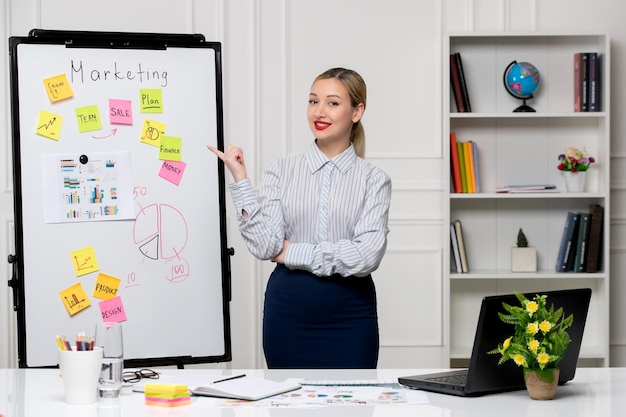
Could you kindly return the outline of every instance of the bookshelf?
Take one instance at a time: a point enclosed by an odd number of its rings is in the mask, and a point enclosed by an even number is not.
[[[443,146],[446,163],[450,166],[450,133],[454,131],[457,141],[475,141],[478,149],[481,193],[455,193],[451,177],[446,183],[444,211],[447,224],[461,219],[469,273],[457,273],[450,243],[450,229],[446,227],[444,255],[444,347],[450,366],[466,366],[470,355],[480,303],[482,296],[514,292],[538,292],[567,288],[590,287],[593,292],[581,353],[580,366],[609,366],[609,320],[610,302],[609,255],[610,183],[610,59],[609,36],[596,33],[533,33],[448,33],[444,38]],[[604,222],[602,242],[601,269],[595,273],[556,272],[555,267],[567,211],[587,212],[592,203],[604,206]],[[574,53],[597,51],[601,57],[600,112],[574,112]],[[512,60],[531,62],[540,70],[541,82],[534,98],[526,102],[537,111],[533,113],[513,113],[521,103],[504,89],[503,72]],[[585,147],[596,160],[588,172],[584,192],[568,194],[556,159],[568,146]],[[531,245],[537,249],[537,272],[511,272],[510,253],[521,226]],[[450,85],[450,54],[461,53],[466,85],[471,102],[471,112],[458,112]],[[560,193],[496,194],[496,188],[511,184],[556,184]]]

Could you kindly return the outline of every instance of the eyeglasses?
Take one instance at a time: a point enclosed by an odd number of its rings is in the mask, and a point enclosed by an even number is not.
[[[139,369],[141,370],[124,372],[122,376],[123,381],[127,383],[135,383],[140,381],[140,380],[145,378],[150,379],[159,379],[160,375],[158,372],[148,369]]]

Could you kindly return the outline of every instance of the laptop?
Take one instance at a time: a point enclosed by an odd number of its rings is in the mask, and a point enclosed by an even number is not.
[[[483,298],[471,356],[468,368],[430,374],[399,377],[397,382],[409,388],[460,396],[479,396],[494,393],[524,389],[525,387],[522,369],[510,360],[498,366],[500,355],[486,353],[496,347],[514,333],[512,325],[503,323],[498,316],[498,312],[504,312],[502,302],[518,306],[518,301],[514,294],[503,295],[489,296]],[[559,363],[560,372],[559,383],[561,385],[574,378],[591,296],[591,288],[538,292],[547,295],[547,308],[554,304],[555,308],[563,307],[565,316],[574,315],[573,325],[568,329],[571,341],[563,358]],[[524,293],[527,298],[533,298],[537,293]]]

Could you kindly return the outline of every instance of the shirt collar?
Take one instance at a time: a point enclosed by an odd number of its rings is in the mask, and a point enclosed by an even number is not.
[[[311,172],[313,173],[319,170],[328,163],[332,163],[342,174],[348,171],[348,170],[356,160],[357,156],[352,142],[347,149],[332,159],[328,159],[315,142],[308,146],[305,152]]]

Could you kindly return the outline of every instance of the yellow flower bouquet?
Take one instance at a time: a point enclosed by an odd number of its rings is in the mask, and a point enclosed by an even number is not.
[[[514,334],[506,339],[487,354],[501,354],[499,365],[511,359],[519,366],[529,369],[540,369],[557,368],[559,362],[563,357],[571,340],[567,330],[573,323],[573,315],[565,316],[562,308],[556,309],[552,304],[548,310],[546,303],[547,295],[536,295],[531,301],[519,292],[515,294],[521,306],[512,306],[503,302],[503,308],[507,311],[498,313],[501,320],[508,324],[514,325]]]

